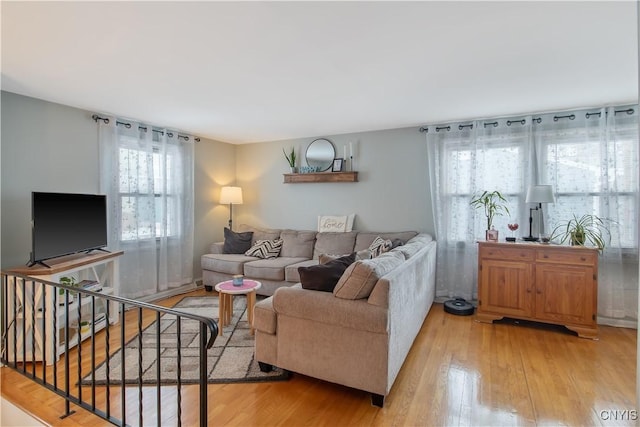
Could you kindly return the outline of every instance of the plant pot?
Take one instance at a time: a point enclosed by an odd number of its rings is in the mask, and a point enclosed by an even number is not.
[[[584,233],[575,232],[571,232],[571,245],[574,246],[584,246],[585,241],[585,237]]]
[[[488,241],[492,241],[497,242],[499,238],[498,236],[499,236],[498,230],[496,230],[493,228],[489,230],[486,230],[485,239]]]
[[[297,167],[290,167],[290,173],[294,174],[297,173]]]

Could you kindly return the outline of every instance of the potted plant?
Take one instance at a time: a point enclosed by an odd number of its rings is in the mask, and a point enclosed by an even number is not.
[[[296,173],[296,158],[295,149],[292,147],[290,152],[288,156],[283,147],[282,151],[291,169],[291,173]]]
[[[503,195],[497,190],[492,192],[484,191],[479,195],[476,194],[469,204],[477,209],[483,208],[486,219],[487,219],[486,240],[498,240],[498,232],[492,229],[493,225],[493,220],[496,215],[501,216],[510,213],[506,204],[508,202]]]
[[[592,214],[584,214],[579,218],[574,214],[572,218],[557,225],[551,235],[550,240],[559,239],[560,244],[570,241],[571,246],[584,246],[587,242],[596,247],[601,253],[606,245],[607,241],[610,241],[610,233],[604,219]]]
[[[61,284],[74,287],[77,285],[76,279],[73,277],[69,277],[65,276],[60,278],[60,284]],[[69,303],[72,303],[74,301],[74,297],[77,293],[74,291],[69,291]],[[65,292],[65,288],[59,288],[59,292],[60,296],[64,296]],[[64,299],[61,303],[62,306],[64,303]]]

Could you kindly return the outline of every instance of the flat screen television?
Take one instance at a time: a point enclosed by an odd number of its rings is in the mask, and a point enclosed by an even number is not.
[[[39,264],[47,266],[43,261],[53,258],[83,252],[90,252],[94,250],[103,250],[107,245],[107,210],[106,195],[38,192],[32,192],[32,249],[29,265]]]

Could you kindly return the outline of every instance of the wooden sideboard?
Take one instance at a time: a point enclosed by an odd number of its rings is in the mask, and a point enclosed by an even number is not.
[[[597,298],[598,250],[591,248],[530,243],[513,243],[479,242],[478,259],[478,299],[477,320],[483,322],[491,322],[505,317],[563,325],[583,338],[597,338]]]

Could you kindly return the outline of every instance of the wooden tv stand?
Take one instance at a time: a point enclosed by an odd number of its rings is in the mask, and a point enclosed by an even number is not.
[[[477,320],[483,322],[491,322],[505,317],[563,325],[584,338],[597,338],[597,297],[598,251],[594,248],[528,243],[511,243],[479,242],[478,259],[478,299]]]
[[[24,306],[26,318],[22,319],[22,311],[16,311],[15,325],[18,339],[16,357],[21,358],[24,350],[27,360],[41,361],[43,357],[43,346],[47,365],[55,363],[67,348],[73,347],[83,340],[91,336],[91,332],[82,332],[79,327],[71,331],[68,345],[64,343],[66,324],[65,295],[61,295],[51,287],[38,282],[25,281],[11,274],[33,277],[37,280],[59,283],[61,277],[72,276],[78,279],[88,278],[99,282],[105,295],[119,295],[119,257],[123,255],[123,250],[115,252],[97,252],[89,254],[76,254],[47,260],[48,268],[38,264],[29,267],[24,266],[12,268],[5,271],[8,277],[10,290],[16,288],[15,299],[12,291],[8,293],[7,303],[9,319],[8,324],[13,321],[13,307]],[[118,302],[95,298],[96,317],[91,319],[83,315],[82,320],[95,322],[96,331],[118,322]],[[84,313],[91,313],[91,298],[77,296],[69,304],[69,324],[77,319],[78,308]],[[36,317],[34,324],[31,315],[35,306]],[[109,303],[109,319],[106,318],[106,307]],[[57,342],[53,341],[55,327]],[[54,319],[54,305],[57,313]]]

